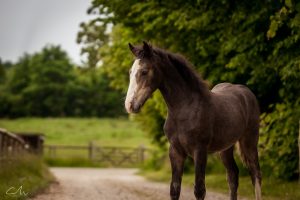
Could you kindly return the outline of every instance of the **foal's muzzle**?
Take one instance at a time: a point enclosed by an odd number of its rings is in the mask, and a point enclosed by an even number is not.
[[[126,109],[128,113],[136,113],[140,112],[141,109],[147,100],[150,96],[152,94],[150,90],[144,90],[140,91],[140,92],[130,99],[126,99],[125,104]]]
[[[140,110],[142,106],[142,104],[134,104],[132,101],[130,104],[130,112],[133,113],[138,113]]]
[[[139,113],[144,104],[148,98],[144,98],[146,97],[143,98],[139,100],[138,101],[135,97],[129,104],[129,108],[128,106],[127,111],[129,113]]]

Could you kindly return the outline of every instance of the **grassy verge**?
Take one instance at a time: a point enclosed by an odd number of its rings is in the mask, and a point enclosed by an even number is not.
[[[79,157],[72,157],[60,158],[62,157],[55,158],[45,157],[44,159],[47,164],[47,165],[51,166],[62,167],[108,167],[100,163],[94,162],[91,161],[85,158]]]
[[[267,179],[269,178],[264,178],[262,188],[263,199],[268,200],[293,200],[300,199],[300,184],[297,182],[288,182],[277,180]],[[206,187],[211,190],[227,194],[229,190],[228,189],[225,172],[224,174],[206,174]],[[159,170],[157,171],[145,170],[140,172],[140,174],[153,181],[170,182],[171,174],[169,170]],[[240,196],[248,197],[250,199],[255,199],[254,194],[253,187],[250,180],[250,176],[244,176],[239,179],[240,183],[239,184],[239,192],[238,190]],[[194,174],[184,174],[183,179],[183,184],[189,186],[193,186],[194,180]]]
[[[86,158],[78,157],[70,157],[60,158],[62,157],[55,158],[48,157],[44,158],[44,159],[48,166],[63,167],[107,167],[112,167],[131,168],[137,168],[141,167],[141,164],[137,163],[138,164],[127,163],[123,163],[120,165],[113,165],[112,163],[108,162],[104,162],[92,161]]]
[[[42,159],[35,156],[30,155],[26,155],[14,160],[6,161],[2,160],[0,166],[0,200],[8,200],[25,199],[33,195],[47,187],[50,182],[55,180],[52,175],[48,170],[47,166],[43,163]]]

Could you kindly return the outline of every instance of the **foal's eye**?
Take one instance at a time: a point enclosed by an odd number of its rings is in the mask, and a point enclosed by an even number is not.
[[[148,74],[148,70],[142,70],[141,72],[141,76],[142,74],[143,76]]]
[[[130,68],[129,73],[130,74],[131,74],[132,70]]]

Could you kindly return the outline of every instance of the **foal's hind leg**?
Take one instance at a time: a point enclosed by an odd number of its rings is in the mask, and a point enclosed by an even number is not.
[[[251,177],[252,183],[255,188],[255,192],[256,200],[261,200],[261,180],[262,180],[259,162],[258,157],[258,153],[257,146],[258,136],[255,139],[255,135],[252,135],[252,138],[251,136],[242,138],[239,140],[239,144],[241,153],[242,159],[246,165],[249,170]],[[258,135],[258,129],[257,132],[253,132]]]
[[[227,179],[230,190],[230,199],[233,200],[237,200],[238,179],[239,170],[234,159],[233,152],[234,146],[233,146],[228,149],[224,151],[220,152],[220,156],[223,163],[226,168],[227,174]]]

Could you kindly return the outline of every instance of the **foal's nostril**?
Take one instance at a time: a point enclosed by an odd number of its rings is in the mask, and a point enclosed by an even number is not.
[[[140,109],[142,105],[140,104],[138,104],[137,107],[138,111]]]
[[[133,103],[131,102],[130,101],[129,106],[130,110],[133,110]]]
[[[129,110],[134,113],[136,113],[140,110],[141,104],[137,104],[133,102],[135,101],[133,101],[129,103]]]

